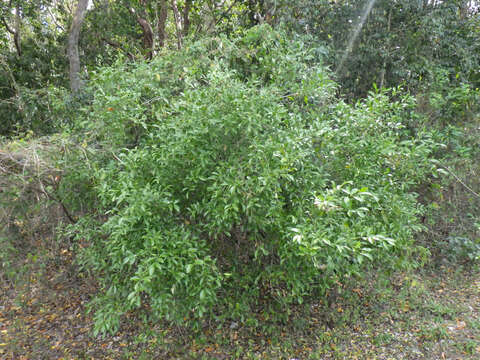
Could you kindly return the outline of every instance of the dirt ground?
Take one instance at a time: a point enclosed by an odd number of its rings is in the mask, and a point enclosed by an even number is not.
[[[94,280],[76,275],[71,253],[65,249],[58,249],[56,260],[44,263],[34,256],[27,257],[14,276],[2,276],[0,307],[0,358],[16,360],[29,359],[214,359],[413,359],[480,359],[480,271],[478,266],[461,266],[457,264],[447,264],[406,274],[399,273],[389,278],[374,277],[353,286],[341,286],[339,296],[328,307],[330,314],[325,314],[325,306],[314,301],[292,311],[298,313],[288,325],[270,324],[260,317],[256,327],[234,323],[209,324],[201,333],[191,334],[184,330],[159,324],[144,324],[132,314],[126,318],[119,333],[104,337],[92,335],[92,314],[87,313],[87,304],[97,290]]]

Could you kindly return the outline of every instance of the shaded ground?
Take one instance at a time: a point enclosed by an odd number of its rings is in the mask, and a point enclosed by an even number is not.
[[[292,309],[297,315],[288,325],[276,326],[259,317],[257,326],[246,327],[236,323],[211,324],[201,333],[193,336],[177,328],[170,328],[157,324],[144,325],[132,316],[124,322],[121,331],[115,336],[91,337],[92,315],[86,313],[86,305],[97,289],[93,280],[75,276],[71,262],[72,254],[66,249],[58,249],[55,260],[41,263],[35,256],[29,256],[17,270],[15,276],[1,274],[3,279],[0,306],[0,359],[236,359],[473,359],[480,359],[480,270],[476,267],[466,267],[446,264],[438,268],[411,274],[397,274],[390,279],[380,278],[365,280],[352,286],[340,288],[341,295],[327,307],[319,302]]]

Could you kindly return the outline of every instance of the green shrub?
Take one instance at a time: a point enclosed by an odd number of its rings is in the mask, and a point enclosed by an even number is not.
[[[215,39],[193,44],[182,52],[145,64],[120,64],[101,70],[93,81],[95,97],[72,133],[84,143],[89,161],[76,161],[70,176],[66,175],[64,188],[80,183],[78,174],[82,172],[96,207],[91,216],[82,218],[75,229],[78,237],[90,239],[91,245],[80,258],[84,267],[95,270],[101,277],[106,292],[96,300],[96,331],[116,330],[121,315],[130,310],[144,308],[153,316],[179,322],[190,321],[194,324],[207,316],[217,315],[243,319],[252,307],[266,302],[279,309],[313,294],[323,294],[337,279],[361,272],[367,264],[412,265],[413,234],[421,228],[416,218],[421,210],[411,189],[431,171],[430,153],[437,147],[427,134],[412,135],[406,126],[415,103],[407,96],[393,103],[385,93],[373,95],[354,106],[332,101],[336,87],[325,68],[312,60],[312,51],[296,41],[288,41],[266,27],[257,27],[238,40]],[[247,67],[241,58],[242,52],[250,53]]]

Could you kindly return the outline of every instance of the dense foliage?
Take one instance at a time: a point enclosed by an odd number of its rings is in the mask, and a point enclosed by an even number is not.
[[[367,274],[372,268],[385,270],[413,268],[431,256],[460,262],[480,260],[479,127],[480,36],[478,1],[373,1],[277,0],[91,2],[81,22],[75,22],[77,2],[16,1],[0,3],[0,69],[0,135],[10,141],[0,149],[0,223],[7,225],[0,232],[2,269],[10,267],[9,253],[19,253],[17,244],[46,232],[53,217],[71,223],[56,234],[76,253],[79,270],[96,276],[102,290],[91,303],[97,332],[117,331],[123,315],[131,311],[143,312],[146,317],[199,327],[210,319],[252,322],[251,312],[262,312],[264,319],[286,320],[292,305],[325,296],[343,280]],[[72,55],[69,38],[75,23],[80,31],[77,47],[80,65],[78,89],[70,91]]]
[[[78,238],[89,237],[93,244],[83,255],[84,266],[102,274],[106,294],[97,299],[97,330],[114,330],[122,313],[148,304],[154,315],[179,321],[203,319],[209,313],[241,319],[263,301],[268,300],[267,314],[313,294],[323,294],[338,279],[356,274],[368,263],[394,266],[412,266],[413,234],[421,229],[417,217],[421,210],[412,191],[434,168],[430,156],[437,146],[428,133],[412,132],[408,127],[412,120],[414,105],[412,97],[404,96],[393,102],[386,93],[377,93],[353,106],[332,101],[335,87],[314,48],[307,48],[300,39],[291,40],[263,25],[247,31],[244,36],[232,41],[220,37],[192,44],[183,51],[147,64],[120,64],[100,70],[92,81],[93,103],[81,114],[79,126],[86,148],[97,146],[88,163],[64,180],[65,192],[88,175],[97,210],[92,219],[80,222]],[[196,59],[185,67],[185,59]]]

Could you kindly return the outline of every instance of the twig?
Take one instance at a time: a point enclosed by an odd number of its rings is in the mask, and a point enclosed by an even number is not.
[[[125,53],[127,57],[128,57],[130,61],[134,61],[135,60],[135,56],[130,52],[129,51],[124,49],[120,44],[112,40],[105,38],[107,37],[102,37],[101,39],[107,44],[114,48],[118,49]]]
[[[165,97],[161,96],[157,96],[159,97],[154,97],[150,99],[149,99],[142,103],[142,105],[146,105],[150,103],[155,101],[160,100]]]
[[[441,166],[446,170],[462,185],[474,195],[479,198],[480,198],[480,195],[471,188],[451,170],[446,166],[440,163]]]
[[[16,34],[16,32],[10,28],[4,17],[1,17],[2,21],[8,32],[14,35]]]
[[[22,152],[13,152],[0,150],[0,172],[8,176],[13,176],[17,178],[19,183],[23,183],[25,189],[29,188],[35,191],[35,196],[39,199],[38,195],[41,194],[54,201],[59,204],[65,216],[71,223],[75,223],[76,221],[61,199],[49,191],[45,185],[52,185],[55,187],[55,183],[51,184],[46,181],[46,177],[56,169],[42,160],[38,150],[43,148],[41,144],[34,143]],[[32,180],[38,184],[32,186],[29,180]]]
[[[282,99],[290,97],[297,96],[299,95],[298,91],[297,93],[293,93],[282,96],[279,97]]]
[[[76,221],[70,213],[62,201],[51,194],[44,189],[44,193],[51,199],[56,202],[60,205],[65,215],[72,224],[75,224],[76,222]]]
[[[124,164],[124,163],[112,150],[112,154],[115,159],[122,164]]]
[[[213,26],[217,26],[220,22],[224,18],[229,14],[233,7],[237,2],[239,0],[234,0],[226,11],[223,12],[215,22],[213,25]],[[210,24],[209,29],[211,26]]]
[[[57,28],[62,29],[60,30],[65,31],[64,27],[57,22],[56,18],[51,11],[50,7],[48,6],[46,7],[49,14],[52,19],[53,22]]]

